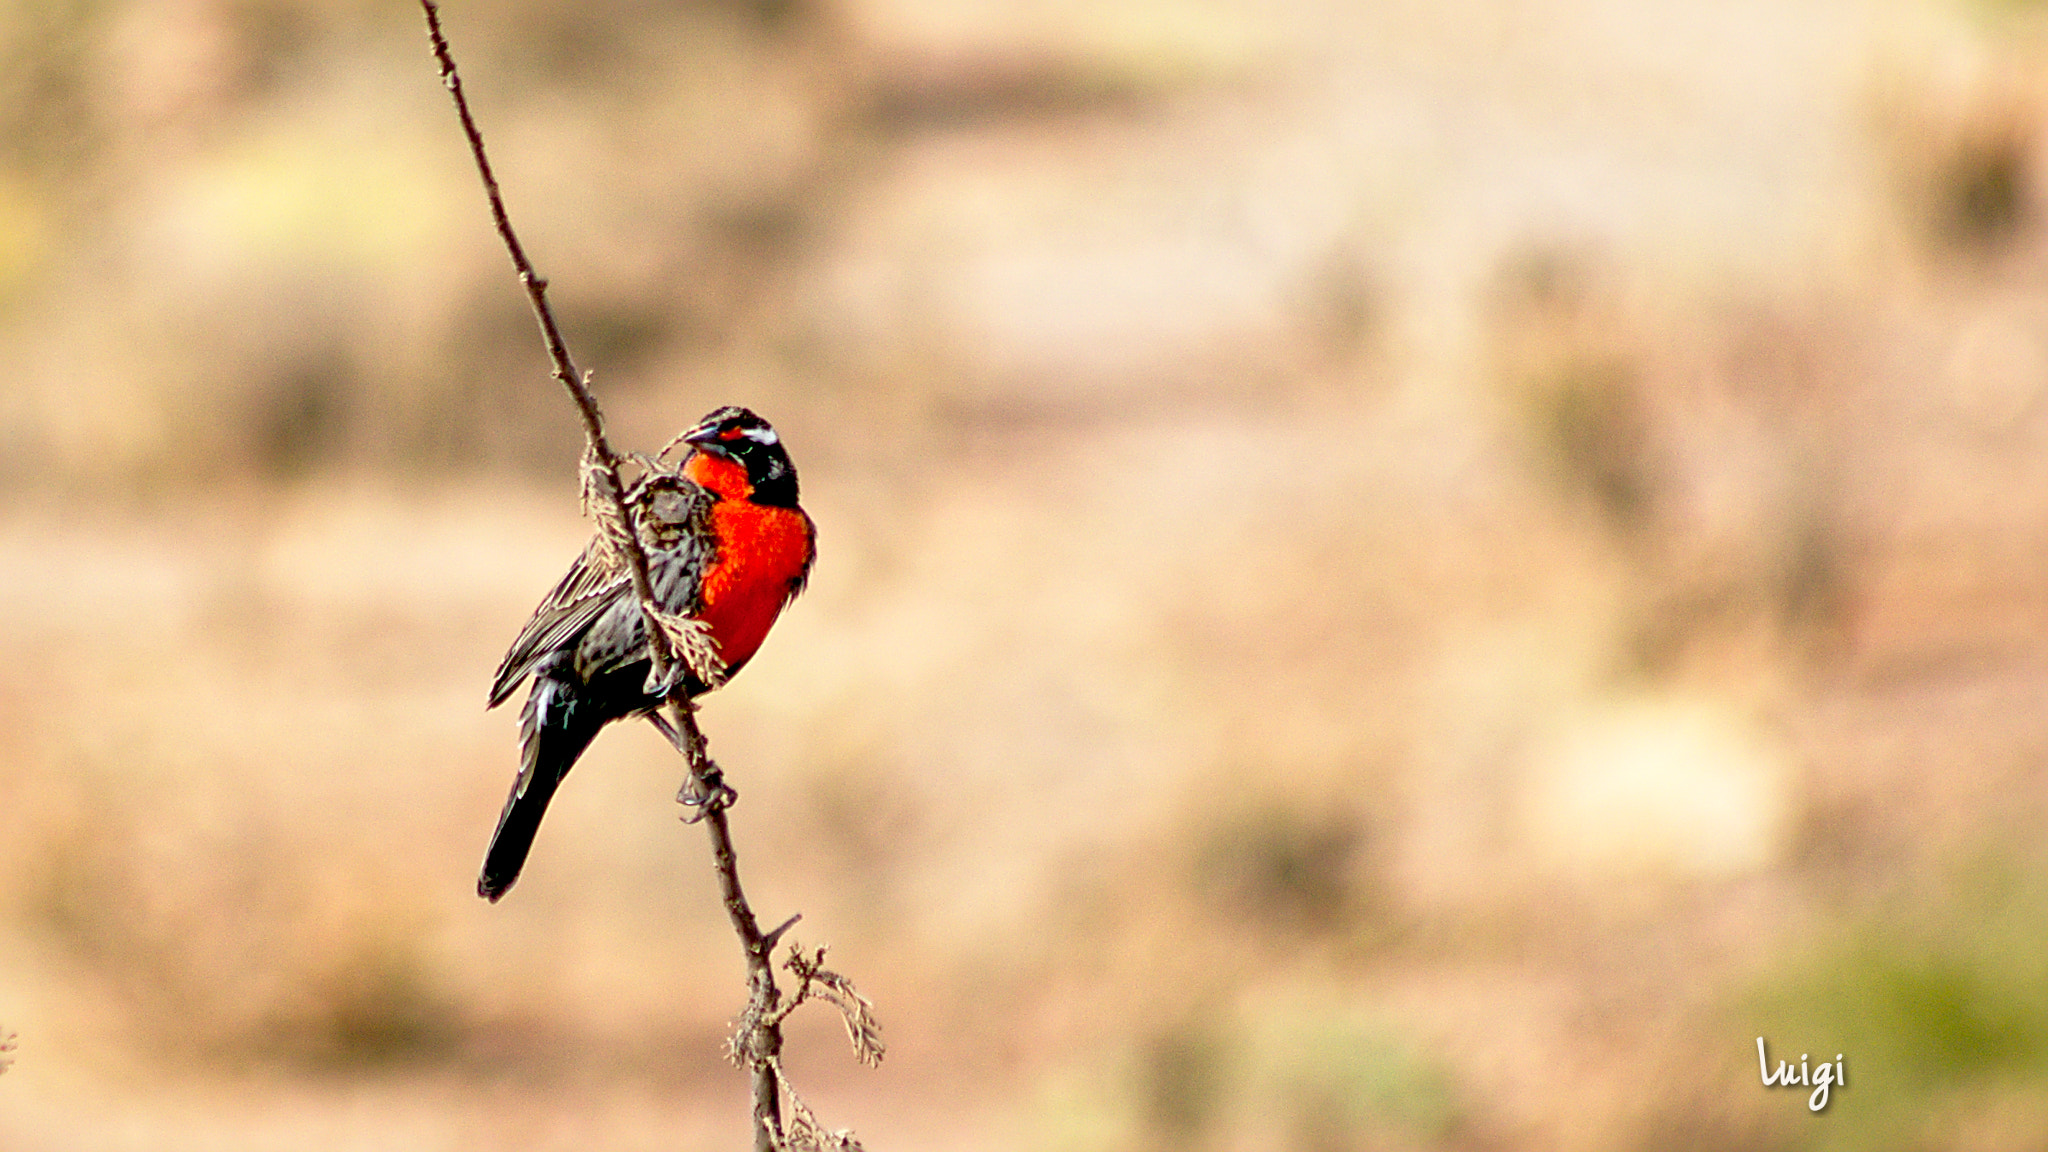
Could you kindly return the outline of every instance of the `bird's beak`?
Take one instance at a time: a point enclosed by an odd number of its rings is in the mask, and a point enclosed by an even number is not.
[[[716,455],[729,455],[724,445],[718,438],[718,427],[716,423],[705,423],[690,430],[679,438],[681,442]]]

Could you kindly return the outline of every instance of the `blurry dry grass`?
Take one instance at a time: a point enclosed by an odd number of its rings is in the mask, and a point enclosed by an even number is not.
[[[933,0],[602,2],[451,9],[509,196],[625,447],[651,447],[715,403],[747,402],[785,429],[823,535],[818,577],[756,663],[707,707],[766,917],[801,909],[890,1015],[891,1067],[855,1078],[835,1039],[792,1039],[792,1075],[877,1149],[1864,1148],[2032,1148],[2048,1134],[2048,1010],[2038,993],[2048,730],[2048,228],[2043,227],[2048,41],[2035,5],[1801,3],[951,4]],[[498,651],[588,531],[574,516],[575,422],[550,387],[412,22],[389,5],[140,0],[0,10],[0,322],[15,358],[0,414],[0,1015],[23,1039],[0,1089],[0,1145],[19,1149],[722,1146],[746,1107],[718,1053],[736,967],[692,840],[673,825],[674,758],[651,732],[608,734],[565,790],[518,893],[493,909],[467,893],[513,755],[510,721],[479,709]],[[1822,1118],[1752,1078],[1753,1037],[1847,1058],[1851,1080]]]

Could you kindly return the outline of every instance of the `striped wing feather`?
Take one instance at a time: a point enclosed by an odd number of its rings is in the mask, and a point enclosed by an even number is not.
[[[576,672],[584,677],[634,660],[646,644],[644,627],[625,564],[592,540],[533,614],[509,648],[494,677],[488,707],[504,703],[523,681],[567,650],[576,649]],[[633,486],[627,498],[644,546],[649,546],[650,577],[657,601],[670,611],[686,613],[695,610],[703,570],[711,559],[703,530],[714,497],[702,488],[671,474],[651,485],[646,480]],[[588,637],[595,626],[604,635]]]
[[[630,574],[615,563],[601,563],[598,542],[594,538],[532,615],[510,646],[494,677],[488,706],[495,708],[509,698],[523,680],[563,648],[572,643],[613,604],[632,595]]]

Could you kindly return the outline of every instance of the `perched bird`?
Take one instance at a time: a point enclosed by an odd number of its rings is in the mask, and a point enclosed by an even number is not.
[[[694,449],[678,472],[653,468],[625,496],[637,538],[647,554],[654,597],[663,614],[710,641],[716,659],[705,662],[677,659],[677,689],[688,699],[713,689],[749,662],[783,608],[802,590],[815,555],[813,521],[798,505],[798,478],[776,431],[744,407],[720,407],[676,441]],[[593,539],[514,640],[496,673],[488,706],[499,706],[530,676],[533,682],[521,715],[521,765],[479,876],[478,894],[495,903],[519,876],[547,805],[561,781],[604,724],[658,710],[665,697],[650,681],[646,623],[625,561],[601,535]]]

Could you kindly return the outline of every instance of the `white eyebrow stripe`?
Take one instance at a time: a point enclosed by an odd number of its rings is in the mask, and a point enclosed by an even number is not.
[[[748,427],[741,429],[743,435],[763,445],[775,445],[780,441],[777,434],[771,427]]]

